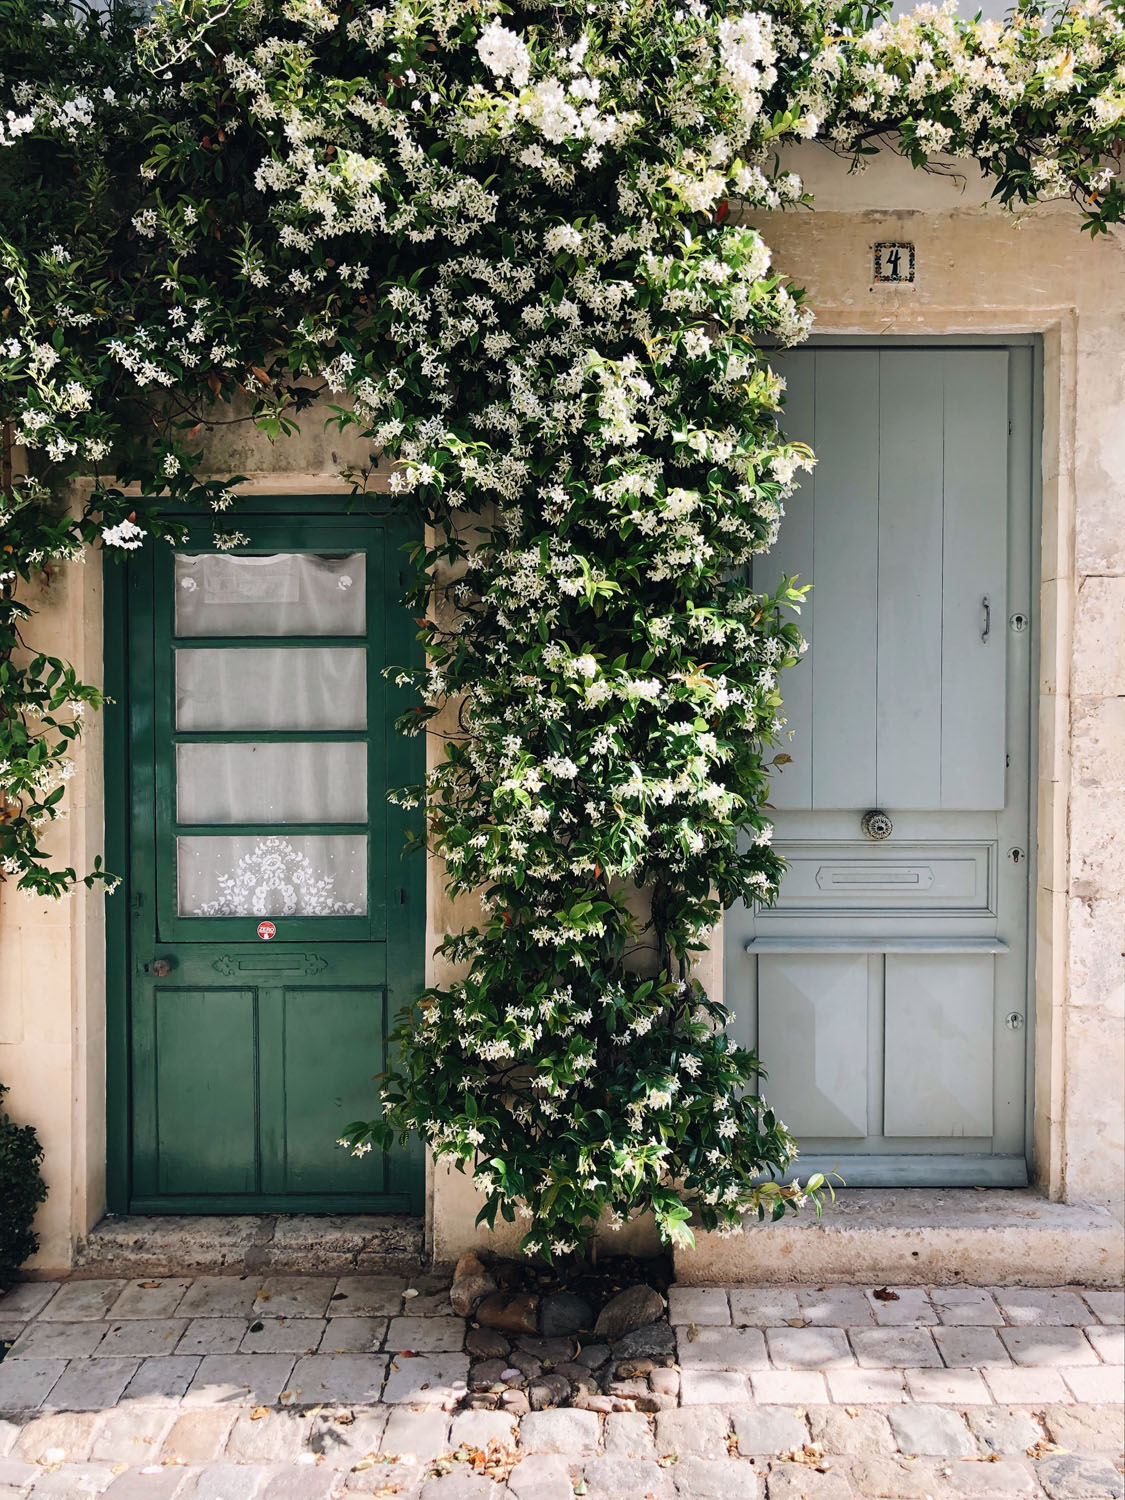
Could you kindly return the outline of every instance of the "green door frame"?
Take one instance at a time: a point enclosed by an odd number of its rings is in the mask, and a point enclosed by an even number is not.
[[[140,600],[151,581],[151,556],[142,562],[107,564],[104,574],[104,682],[109,702],[104,712],[104,766],[105,854],[107,867],[123,878],[106,905],[106,991],[107,1209],[116,1213],[129,1213],[132,1203],[132,1104],[130,1006],[133,960],[130,918],[135,899],[129,883],[133,862],[131,802],[133,783],[131,744],[130,636]],[[419,858],[392,863],[393,851],[403,849],[409,816],[395,804],[385,808],[386,888],[386,963],[398,995],[419,992],[425,984],[425,865]],[[407,582],[408,565],[400,550],[416,540],[413,530],[385,508],[364,509],[347,494],[251,496],[240,502],[240,518],[253,536],[255,520],[271,532],[309,520],[342,531],[381,527],[389,534],[383,586],[401,596]],[[421,780],[424,770],[424,744],[394,734],[394,720],[410,703],[409,692],[386,682],[383,759],[391,786]],[[388,610],[385,648],[390,661],[416,665],[425,660],[405,609]],[[406,1147],[411,1160],[410,1211],[421,1214],[424,1200],[424,1166],[420,1146]],[[206,510],[177,509],[175,519],[197,525],[210,519]]]

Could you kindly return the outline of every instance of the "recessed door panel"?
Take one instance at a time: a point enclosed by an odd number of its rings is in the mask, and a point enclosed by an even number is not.
[[[995,855],[994,846],[985,843],[971,844],[895,843],[886,848],[856,841],[851,843],[787,844],[777,846],[787,863],[775,911],[776,915],[818,913],[826,915],[888,910],[926,914],[936,911],[956,910],[985,915],[990,913],[990,868]]]
[[[288,987],[282,992],[284,1051],[284,1173],[287,1192],[353,1191],[357,1174],[369,1179],[372,1190],[382,1190],[383,1162],[376,1153],[358,1160],[335,1144],[344,1128],[357,1119],[378,1114],[379,1079],[387,1063],[384,1049],[371,1047],[373,1022],[381,1040],[384,1033],[385,992],[382,987],[355,985],[337,987],[329,993],[307,987]],[[325,1152],[325,1141],[334,1143],[331,1155]]]
[[[930,809],[941,806],[941,706],[943,590],[943,359],[905,350],[881,352],[877,547],[878,563],[878,613],[875,807]],[[1003,508],[1005,497],[1002,490],[993,502]]]
[[[154,1023],[151,1084],[156,1107],[155,1160],[155,1192],[173,1195],[189,1192],[229,1194],[253,1193],[257,1186],[257,994],[253,988],[186,989],[152,984]]]
[[[970,954],[892,955],[886,955],[884,1133],[889,1137],[991,1138],[993,1131],[993,1093],[994,961],[991,956]]]
[[[811,807],[846,807],[875,805],[877,764],[876,752],[879,526],[879,352],[857,351],[853,360],[842,361],[819,349],[813,356],[816,378],[816,477],[824,483],[814,498],[815,550],[803,581],[812,583],[813,616],[817,623],[811,648],[812,728],[808,754],[795,763],[812,762],[813,783]],[[799,512],[804,506],[803,494],[790,503]]]
[[[759,1049],[768,1071],[767,1097],[791,1131],[800,1136],[861,1138],[867,1135],[866,1041],[868,997],[868,963],[866,957],[824,956],[761,957],[758,964]]]
[[[944,386],[943,507],[943,589],[941,699],[941,806],[952,810],[1001,809],[1005,806],[1005,663],[1008,628],[1005,513],[982,498],[1004,490],[1006,478],[1008,404],[1006,354],[1002,351],[978,351],[977,357],[949,366]]]

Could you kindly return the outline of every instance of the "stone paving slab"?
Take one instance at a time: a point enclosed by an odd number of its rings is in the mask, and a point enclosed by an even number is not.
[[[1125,1341],[1120,1294],[1077,1288],[672,1288],[669,1300],[678,1351],[679,1391],[660,1412],[545,1410],[518,1417],[504,1411],[459,1410],[468,1370],[463,1321],[451,1316],[440,1277],[350,1273],[343,1276],[237,1274],[231,1276],[116,1278],[20,1285],[0,1301],[0,1325],[22,1330],[0,1368],[0,1500],[83,1500],[327,1500],[366,1495],[412,1500],[789,1500],[1123,1500]],[[489,1474],[475,1471],[472,1455],[490,1446],[507,1460]]]

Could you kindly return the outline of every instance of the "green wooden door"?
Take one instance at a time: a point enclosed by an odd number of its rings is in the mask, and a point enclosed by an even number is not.
[[[207,524],[182,547],[159,549],[131,573],[128,602],[131,837],[128,1034],[129,1204],[133,1211],[421,1211],[422,1167],[419,1149],[355,1159],[336,1142],[347,1123],[376,1113],[390,1020],[423,981],[422,871],[400,860],[404,829],[386,788],[419,778],[421,746],[394,733],[395,693],[382,668],[413,656],[412,626],[400,605],[403,536],[383,517],[338,515],[314,519],[263,515],[241,522],[251,544],[236,554],[214,552]]]

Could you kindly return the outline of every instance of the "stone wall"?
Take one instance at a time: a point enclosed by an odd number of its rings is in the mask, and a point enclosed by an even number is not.
[[[821,332],[878,334],[1037,333],[1043,337],[1042,576],[1039,620],[1040,676],[1034,1146],[1037,1178],[1052,1199],[1121,1205],[1123,1151],[1125,844],[1125,236],[1090,242],[1067,205],[1037,211],[1018,223],[990,206],[981,183],[920,173],[888,154],[854,178],[823,148],[806,145],[792,155],[816,197],[816,210],[769,217],[762,225],[778,266],[808,287]],[[46,1147],[51,1196],[40,1216],[42,1268],[68,1265],[74,1240],[100,1215],[104,1201],[104,931],[101,896],[81,894],[58,906],[19,897],[7,886],[0,895],[0,1077],[12,1085],[12,1114],[36,1124]],[[316,412],[304,415],[301,436],[272,446],[246,425],[216,428],[210,436],[212,470],[250,474],[248,488],[263,494],[340,489],[339,469],[370,460],[364,443],[325,427]],[[35,640],[71,658],[93,680],[100,679],[101,595],[98,564],[65,569],[42,595]],[[72,784],[72,814],[54,835],[59,858],[86,867],[102,840],[100,735],[95,723]],[[487,1237],[472,1225],[479,1203],[468,1180],[441,1167],[431,1172],[431,1244],[442,1260]],[[913,241],[919,262],[913,288],[872,285],[872,246],[880,239]],[[427,952],[467,910],[451,910],[431,864]],[[717,941],[702,977],[721,986],[721,941]],[[651,1244],[651,1229],[641,1224],[636,1244]]]

